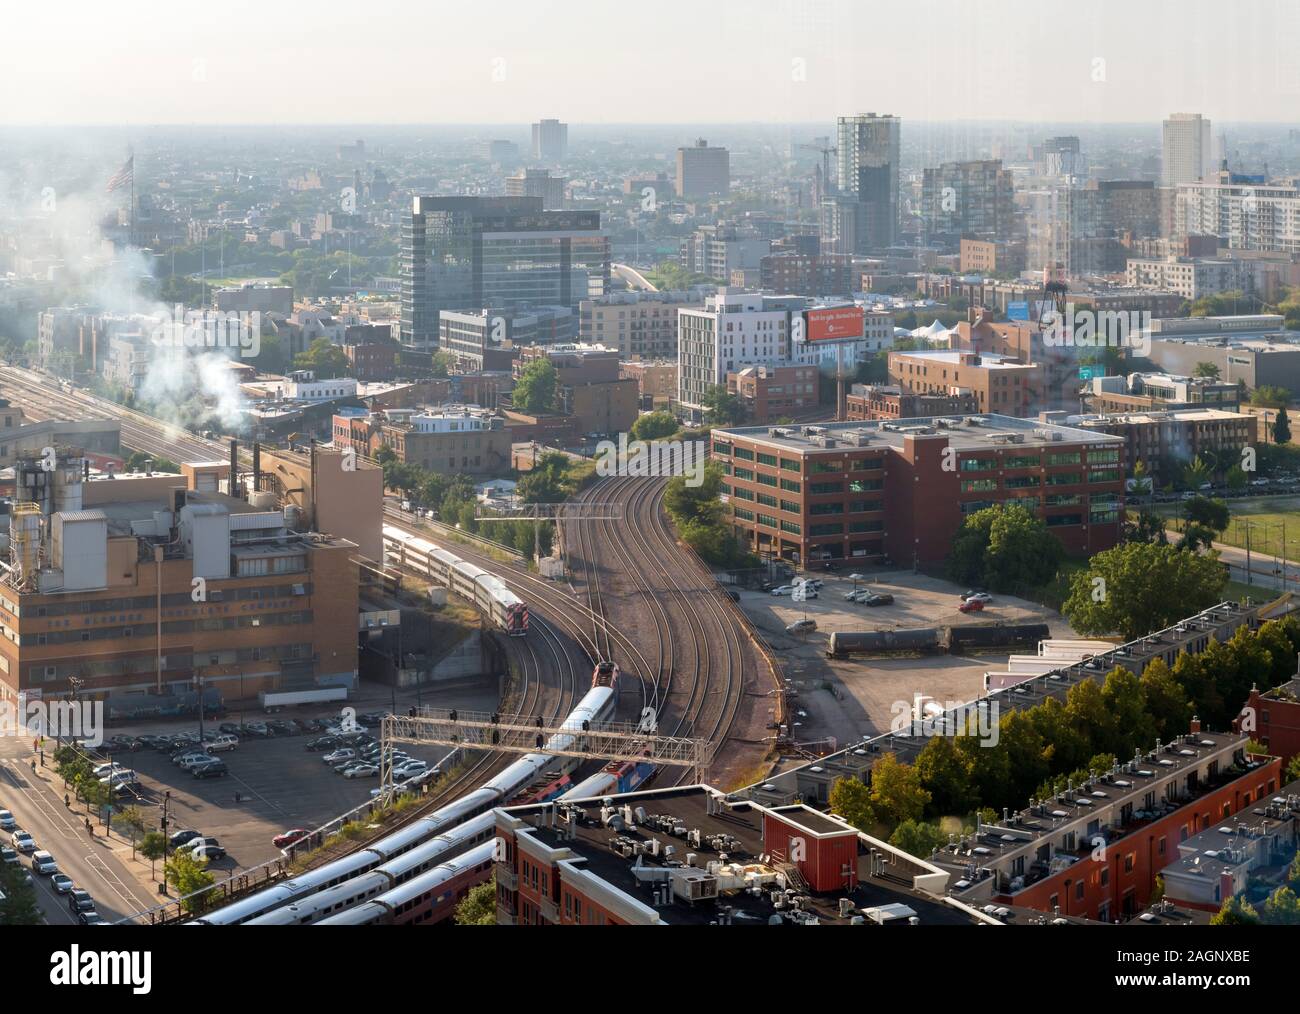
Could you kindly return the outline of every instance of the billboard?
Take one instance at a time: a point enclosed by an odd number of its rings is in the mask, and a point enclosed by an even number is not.
[[[859,306],[840,307],[805,311],[806,323],[804,340],[810,342],[848,340],[863,337],[865,329],[865,310]]]
[[[1007,304],[1007,316],[1009,321],[1030,321],[1029,301],[1014,301]]]

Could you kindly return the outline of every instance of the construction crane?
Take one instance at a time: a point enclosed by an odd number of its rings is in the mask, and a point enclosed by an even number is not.
[[[816,144],[806,143],[797,145],[799,149],[816,151],[822,154],[822,188],[823,192],[821,196],[823,199],[829,196],[835,191],[831,183],[830,164],[831,156],[838,153],[838,148],[834,146],[826,147]]]

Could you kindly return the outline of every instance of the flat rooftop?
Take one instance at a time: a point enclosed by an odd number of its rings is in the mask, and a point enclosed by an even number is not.
[[[892,353],[900,358],[917,359],[934,363],[957,366],[963,365],[962,357],[969,357],[977,354],[967,351],[921,351],[896,352]],[[979,353],[977,363],[964,364],[972,367],[977,366],[983,369],[1030,370],[1038,368],[1013,358],[993,353]]]
[[[809,426],[747,427],[713,430],[713,439],[733,439],[801,453],[841,453],[854,448],[855,435],[860,435],[867,441],[856,446],[887,446],[901,451],[907,436],[947,436],[950,446],[960,450],[990,450],[1002,446],[1026,447],[1076,443],[1121,445],[1124,438],[1074,427],[994,414],[974,416],[939,416],[880,421],[824,423]],[[828,449],[815,441],[822,436],[837,438],[834,447]]]
[[[601,801],[571,804],[581,813],[575,839],[566,838],[564,825],[519,828],[518,833],[528,835],[552,848],[567,848],[579,858],[583,869],[643,904],[655,908],[663,922],[672,925],[706,925],[716,921],[723,906],[731,908],[733,925],[765,925],[777,913],[767,889],[756,895],[746,891],[719,892],[719,897],[691,904],[676,898],[666,905],[654,905],[652,886],[638,881],[632,871],[638,858],[625,856],[619,847],[659,840],[659,857],[644,851],[639,859],[647,867],[680,866],[688,852],[696,855],[695,865],[703,872],[725,852],[728,862],[748,866],[764,866],[763,809],[743,799],[710,809],[706,796],[712,791],[699,785],[677,789],[630,793],[613,797],[618,807],[628,805],[645,810],[645,819],[632,830],[617,830],[600,824]],[[856,916],[866,909],[898,905],[910,910],[924,924],[969,925],[974,919],[966,912],[913,889],[898,874],[869,877],[868,856],[859,854],[859,885],[853,892],[828,895],[801,892],[803,909],[813,913],[825,924],[849,925],[850,918],[839,915],[839,898],[851,898]],[[526,822],[554,808],[551,803],[505,808],[502,812]],[[830,830],[854,830],[822,814],[817,815]],[[687,845],[685,834],[698,829],[701,845]],[[672,858],[664,854],[665,845],[675,849]]]
[[[1075,418],[1075,424],[1082,427],[1111,423],[1127,423],[1132,424],[1153,423],[1173,421],[1206,422],[1228,420],[1245,420],[1247,417],[1240,413],[1210,408],[1190,408],[1159,411],[1151,411],[1120,413],[1105,413]]]

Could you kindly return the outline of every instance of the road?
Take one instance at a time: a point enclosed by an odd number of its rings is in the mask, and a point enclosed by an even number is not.
[[[611,264],[611,270],[628,284],[629,288],[652,292],[659,291],[656,286],[649,282],[641,272],[627,265],[621,264]]]
[[[53,772],[50,745],[47,740],[46,765],[35,777],[30,768],[32,742],[25,737],[8,737],[0,742],[0,805],[12,811],[20,828],[31,833],[38,847],[52,853],[62,871],[70,876],[77,887],[87,889],[96,903],[96,910],[110,923],[155,904],[157,899],[141,881],[148,868],[142,865],[133,873],[127,866],[132,863],[130,844],[117,835],[105,840],[102,826],[97,826],[94,838],[84,830],[84,810],[71,811],[64,806],[62,783]],[[47,877],[34,876],[39,906],[50,924],[71,925],[78,921],[68,910],[65,897],[55,893]],[[24,868],[30,870],[30,857],[24,856],[21,861]]]

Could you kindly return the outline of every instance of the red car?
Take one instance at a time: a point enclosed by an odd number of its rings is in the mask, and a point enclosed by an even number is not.
[[[311,832],[304,829],[293,829],[278,835],[273,838],[273,845],[278,848],[285,848],[308,836]]]
[[[958,608],[960,612],[966,614],[983,611],[985,608],[985,604],[982,600],[976,599],[963,601]]]

